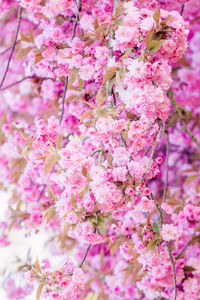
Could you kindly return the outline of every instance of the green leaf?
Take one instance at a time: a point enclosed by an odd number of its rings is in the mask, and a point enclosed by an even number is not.
[[[151,53],[154,53],[158,51],[162,46],[165,41],[166,40],[152,40],[149,45],[149,49]]]
[[[155,220],[153,224],[153,227],[152,228],[155,233],[159,233],[159,224],[157,220]]]
[[[159,239],[159,234],[155,234],[153,238],[149,241],[148,245],[147,245],[145,253],[146,253],[150,250],[153,250],[156,246],[157,243]]]

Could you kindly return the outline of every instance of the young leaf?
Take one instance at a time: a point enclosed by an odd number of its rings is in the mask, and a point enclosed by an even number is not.
[[[107,80],[108,81],[115,76],[117,70],[119,70],[119,67],[113,67],[109,68],[104,76],[102,83],[105,84],[106,84]]]
[[[95,32],[99,26],[99,25],[98,21],[97,16],[94,21],[94,24]]]
[[[40,273],[42,273],[42,272],[38,258],[37,256],[37,258],[34,265],[36,270]]]
[[[82,167],[82,173],[84,177],[87,177],[87,170],[85,166],[83,164]]]
[[[61,150],[63,137],[63,134],[61,134],[57,137],[56,142],[56,146],[57,150]]]
[[[87,117],[92,114],[94,110],[92,109],[89,110],[83,113],[80,119],[80,123],[81,122]]]
[[[26,42],[30,42],[29,37],[28,37],[23,33],[21,31],[20,36],[21,41]]]
[[[120,57],[121,60],[126,59],[128,58],[132,51],[132,48],[128,48],[124,51],[126,52]]]
[[[165,41],[166,40],[152,40],[149,45],[149,49],[151,53],[154,53],[158,51],[162,46]]]
[[[72,95],[68,97],[65,102],[68,103],[69,103],[78,98],[78,96],[76,95]]]
[[[154,33],[154,24],[153,27],[147,34],[145,40],[146,44],[146,48],[149,49],[150,41],[151,43]]]
[[[45,219],[46,217],[46,224],[48,224],[51,219],[54,220],[56,216],[56,209],[55,205],[54,205],[50,206],[50,207],[47,211],[46,210],[43,216]]]
[[[70,203],[73,209],[77,209],[78,208],[74,194],[71,195]]]
[[[166,25],[166,24],[172,16],[170,15],[168,15],[167,18],[160,22],[160,24],[161,26]]]
[[[108,165],[112,168],[112,160],[113,162],[112,154],[112,150],[110,149],[109,148],[107,160],[108,161]]]
[[[35,64],[36,64],[42,60],[43,58],[42,54],[38,53],[40,54],[36,54],[35,57],[34,65]]]
[[[100,88],[97,93],[96,97],[96,101],[98,105],[98,107],[102,107],[103,104],[105,100],[102,94],[102,92],[101,88]]]
[[[44,165],[44,170],[46,175],[48,175],[52,170],[56,163],[58,162],[59,158],[57,155],[50,155],[46,157]]]
[[[75,68],[73,68],[69,75],[68,80],[68,85],[71,86],[73,84],[77,77],[79,70]]]
[[[157,220],[155,220],[153,224],[153,227],[152,228],[155,233],[159,233],[159,224]]]
[[[146,253],[150,250],[153,250],[155,247],[159,238],[159,234],[155,234],[153,238],[149,241],[148,245],[147,245],[145,253]]]
[[[15,57],[16,59],[23,58],[34,48],[32,47],[26,47],[28,48],[23,48],[21,49],[17,52]]]
[[[44,283],[41,283],[38,287],[36,293],[36,300],[39,300],[44,286]]]
[[[156,11],[153,16],[153,18],[157,25],[157,27],[159,27],[160,19],[160,6]]]
[[[85,298],[83,299],[86,300],[98,300],[99,296],[99,294],[95,292],[89,292]]]

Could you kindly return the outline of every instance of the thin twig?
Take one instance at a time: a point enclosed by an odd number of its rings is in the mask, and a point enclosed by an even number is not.
[[[49,77],[36,77],[34,74],[33,76],[29,76],[25,77],[24,78],[13,83],[9,85],[2,88],[0,88],[0,91],[3,91],[16,85],[19,84],[24,81],[28,79],[40,79],[45,80],[49,79],[54,80],[53,78]]]
[[[173,277],[174,293],[174,298],[172,299],[176,300],[177,294],[177,284],[176,275],[175,264],[172,254],[170,247],[169,242],[166,242],[168,252],[172,268]]]
[[[89,251],[91,247],[91,244],[89,244],[86,250],[83,258],[80,264],[79,263],[79,267],[80,269],[83,265],[87,257]]]
[[[63,123],[62,122],[62,121],[64,114],[64,110],[65,98],[67,90],[68,80],[68,76],[66,76],[65,81],[63,95],[62,102],[61,117],[60,116],[59,124]]]
[[[158,131],[157,131],[155,136],[153,145],[151,154],[150,156],[148,165],[145,171],[145,172],[142,177],[141,181],[142,183],[144,179],[146,174],[149,170],[151,166],[152,160],[153,162],[154,155],[156,151],[157,137],[159,133],[162,128],[162,122],[159,118],[157,121],[157,122],[159,126],[159,127]]]
[[[98,157],[97,165],[101,165],[103,152],[103,146],[102,146],[99,152]]]
[[[13,48],[12,47],[11,45],[10,47],[4,50],[0,53],[0,56],[5,54],[6,53]],[[40,22],[34,26],[33,29],[34,30],[38,28],[40,24]],[[20,39],[16,41],[16,45],[22,41],[21,39]]]
[[[169,134],[168,129],[165,130],[166,138],[166,168],[165,181],[163,193],[162,202],[164,203],[166,200],[166,196],[168,183],[168,179],[169,163],[169,153],[170,147],[169,138]]]
[[[177,256],[174,258],[177,260],[182,256],[186,249],[189,244],[191,243],[195,236],[195,233],[194,233],[185,245],[181,250]]]
[[[185,132],[193,141],[197,146],[200,152],[200,144],[197,140],[195,136],[193,134],[187,127],[181,112],[181,110],[179,106],[177,104],[172,91],[173,90],[169,89],[167,94],[171,101],[176,113],[177,113],[177,114],[182,125]]]
[[[69,20],[68,24],[66,26],[63,31],[65,33],[69,27],[74,17],[74,15],[72,15]]]
[[[46,184],[44,184],[37,199],[37,201],[38,203],[41,198],[43,194],[46,187]]]
[[[98,152],[102,151],[102,148],[97,148],[91,152],[90,155],[91,156],[92,156]]]
[[[0,53],[0,56],[5,54],[6,53],[13,48],[12,47],[11,45],[9,48],[7,48]],[[21,38],[20,40],[16,41],[16,45],[21,42]]]
[[[24,78],[9,85],[2,88],[0,88],[0,91],[3,91],[16,85],[19,84],[24,81],[28,79],[36,78],[33,76],[26,76],[28,77],[24,77]]]
[[[72,39],[75,37],[76,33],[76,29],[78,24],[79,18],[79,13],[81,12],[82,8],[82,0],[78,0],[78,6],[77,4],[78,10],[78,11],[76,15],[74,25],[73,23],[73,28]]]
[[[20,25],[21,21],[22,9],[22,7],[19,7],[17,17],[17,27],[14,40],[11,51],[7,64],[6,69],[4,73],[4,75],[0,84],[0,88],[1,88],[4,82],[9,69],[10,61],[11,63],[12,56],[14,52],[18,36],[19,32]]]
[[[114,38],[114,31],[113,27],[110,31],[109,38],[109,54],[107,63],[106,72],[108,69],[110,60],[113,56],[113,51],[112,47],[111,42]],[[110,87],[110,82],[109,79],[106,83],[106,103],[108,107],[112,107],[113,105],[113,103],[109,101],[109,99],[112,94],[112,89]],[[114,0],[113,12],[113,16],[117,15],[116,14],[117,7],[119,6],[120,2],[120,0]]]
[[[185,6],[184,3],[181,7],[180,15],[182,16],[182,15],[184,11]]]

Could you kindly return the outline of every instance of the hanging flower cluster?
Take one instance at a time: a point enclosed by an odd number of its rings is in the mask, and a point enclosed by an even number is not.
[[[199,173],[200,143],[198,139],[200,131],[199,106],[199,45],[200,36],[198,30],[200,4],[198,0],[159,1],[155,0],[1,0],[1,31],[0,110],[1,119],[0,140],[1,189],[12,189],[5,218],[0,224],[0,246],[10,247],[9,235],[11,231],[25,229],[28,234],[36,234],[42,229],[48,233],[51,246],[45,261],[26,264],[19,273],[27,279],[27,285],[18,288],[13,278],[6,278],[3,284],[9,299],[24,299],[36,289],[36,299],[102,299],[114,300],[149,299],[172,299],[177,300],[200,299],[200,248],[200,204]],[[60,255],[61,262],[67,251],[68,258],[56,268],[52,267],[49,253]]]

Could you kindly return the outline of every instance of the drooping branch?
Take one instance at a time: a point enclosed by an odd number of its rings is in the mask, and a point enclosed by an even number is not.
[[[70,25],[75,16],[76,15],[72,15],[69,20],[68,24],[66,26],[63,31],[64,31],[64,34],[66,32]]]
[[[200,152],[200,144],[197,139],[189,129],[188,129],[182,114],[181,111],[180,107],[177,104],[172,91],[170,88],[168,92],[168,97],[169,97],[175,110],[175,111],[177,114],[182,125],[185,132],[193,141],[197,146]]]
[[[61,114],[59,122],[61,125],[62,121],[64,114],[64,110],[65,98],[67,90],[68,80],[68,76],[66,76],[65,81],[63,95],[62,99],[62,103]]]
[[[90,244],[89,244],[86,250],[83,258],[80,264],[79,263],[79,267],[80,269],[83,265],[87,257],[89,251],[92,245]]]
[[[24,81],[28,79],[40,79],[45,80],[49,79],[53,80],[53,78],[49,77],[36,77],[34,74],[33,76],[29,76],[25,77],[20,80],[14,82],[9,85],[2,88],[0,88],[0,91],[3,91],[12,87],[19,84]]]
[[[113,51],[112,47],[111,42],[114,38],[114,30],[115,29],[111,28],[109,36],[109,54],[108,58],[106,71],[108,70],[109,66],[110,59],[113,57]],[[110,87],[110,82],[109,79],[106,83],[106,103],[108,107],[112,107],[112,104],[109,99],[112,94],[112,89]],[[116,11],[120,3],[120,0],[114,0],[113,12],[113,16],[117,15],[116,14]]]
[[[185,245],[181,250],[177,256],[175,258],[177,261],[180,257],[181,259],[181,257],[184,253],[189,244],[197,237],[196,234],[197,233],[194,233]]]
[[[10,50],[12,49],[12,46],[11,46],[7,48],[0,53],[0,56],[5,54]],[[16,42],[15,46],[16,45],[22,41],[20,40],[16,41]]]
[[[168,183],[168,179],[169,163],[169,155],[170,147],[169,138],[169,134],[168,129],[165,130],[166,138],[166,169],[165,180],[163,193],[162,202],[164,203],[166,200],[166,196]]]
[[[181,7],[180,15],[182,16],[182,15],[184,11],[185,6],[184,3]]]
[[[174,298],[172,299],[176,300],[177,296],[177,284],[176,275],[175,264],[171,250],[169,242],[166,242],[166,244],[170,260],[172,268],[173,277],[174,293]]]
[[[4,87],[5,88],[0,88],[0,91],[3,91],[12,87],[19,84],[24,81],[28,79],[36,78],[33,76],[28,76],[26,77],[25,77],[22,79],[18,81],[16,81],[13,83],[9,85]]]
[[[72,39],[75,37],[76,33],[76,31],[79,19],[79,15],[82,9],[82,0],[78,0],[78,4],[77,5],[78,11],[76,15],[74,25],[73,23],[73,28]]]
[[[12,46],[11,46],[7,48],[0,53],[0,56],[5,54],[10,50],[12,49]],[[40,24],[40,22],[34,26],[33,29],[34,30],[38,28]],[[19,44],[21,41],[21,39],[17,40],[15,45]]]
[[[19,7],[17,17],[17,27],[14,40],[11,50],[11,51],[7,64],[6,69],[4,73],[3,77],[0,84],[0,88],[1,88],[4,82],[8,72],[10,64],[15,48],[16,45],[19,32],[20,25],[21,21],[22,9],[22,7]]]

